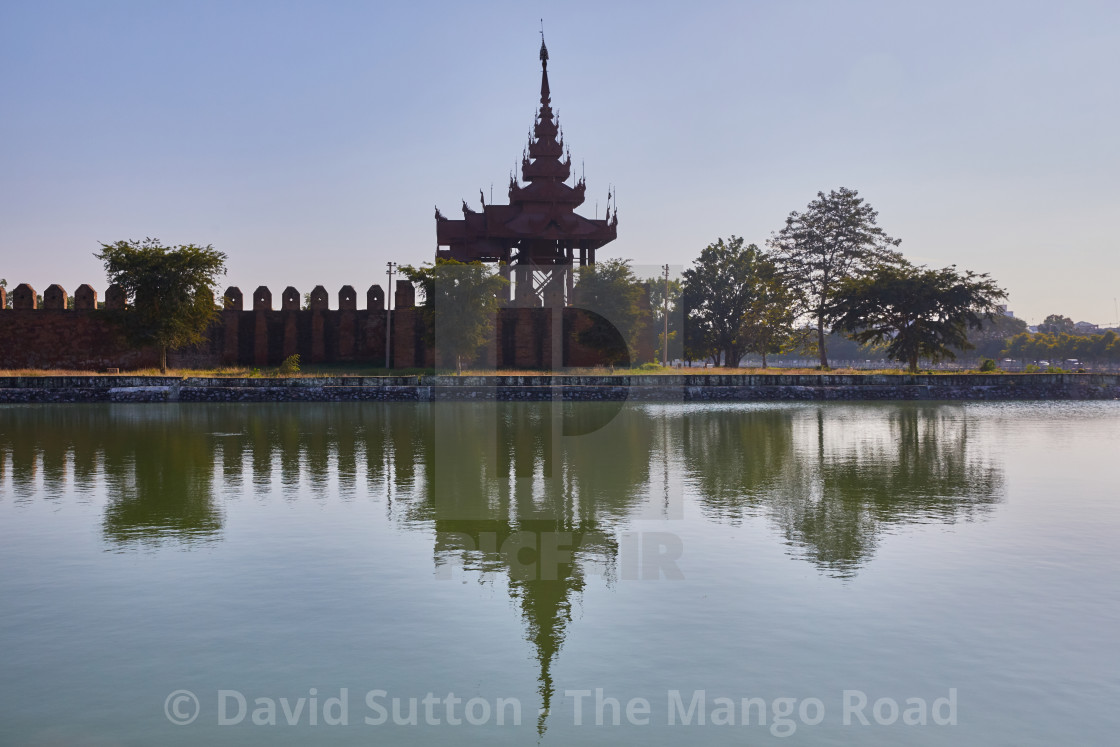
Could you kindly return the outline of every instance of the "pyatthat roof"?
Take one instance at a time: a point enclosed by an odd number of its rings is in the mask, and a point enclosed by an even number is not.
[[[481,212],[473,210],[463,201],[463,220],[449,220],[436,209],[438,256],[464,261],[483,260],[510,260],[510,249],[519,248],[520,252],[531,251],[535,242],[567,242],[596,249],[617,237],[617,206],[612,216],[608,197],[607,215],[602,219],[589,219],[574,212],[585,200],[586,183],[582,177],[573,186],[566,183],[571,175],[571,156],[564,146],[558,120],[553,113],[547,72],[548,53],[542,38],[541,54],[542,72],[540,107],[522,161],[522,184],[511,174],[508,205],[483,205]]]

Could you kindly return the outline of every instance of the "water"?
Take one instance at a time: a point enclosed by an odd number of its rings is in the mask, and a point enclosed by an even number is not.
[[[408,404],[2,406],[0,412],[0,742],[6,744],[680,744],[1113,744],[1119,723],[1120,593],[1118,588],[1120,509],[1114,474],[1120,445],[1120,402],[1099,403],[694,405]]]

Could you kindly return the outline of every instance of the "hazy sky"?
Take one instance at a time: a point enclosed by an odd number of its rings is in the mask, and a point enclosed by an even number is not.
[[[585,164],[589,199],[580,211],[592,218],[615,184],[620,209],[619,238],[599,255],[631,257],[637,265],[687,265],[707,243],[734,233],[760,245],[820,191],[853,187],[879,211],[879,222],[912,261],[989,272],[1009,291],[1011,309],[1033,323],[1052,312],[1102,324],[1116,322],[1120,250],[1114,219],[1120,209],[1120,2],[1102,2],[799,2],[442,2],[129,2],[0,1],[0,277],[34,286],[91,284],[103,294],[105,273],[93,255],[100,243],[149,236],[171,243],[212,244],[230,256],[227,280],[249,295],[257,285],[328,288],[333,309],[339,287],[384,285],[386,260],[418,264],[435,256],[434,205],[455,218],[463,198],[477,208],[480,189],[504,203],[510,172],[520,160],[539,94],[539,18],[544,17],[553,101],[576,165]]]

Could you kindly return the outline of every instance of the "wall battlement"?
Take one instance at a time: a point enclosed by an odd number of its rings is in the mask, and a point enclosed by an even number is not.
[[[332,310],[330,295],[323,286],[315,286],[307,295],[306,309],[301,292],[290,285],[279,294],[280,308],[276,310],[272,292],[266,285],[254,289],[248,311],[243,291],[234,285],[224,291],[217,320],[210,326],[203,344],[169,353],[169,365],[176,368],[214,368],[222,366],[274,367],[296,353],[304,364],[355,363],[378,367],[386,366],[386,328],[389,324],[391,346],[388,368],[432,368],[436,357],[423,313],[415,307],[415,288],[409,280],[396,280],[393,311],[385,310],[386,292],[376,283],[366,290],[366,309],[357,309],[357,291],[348,284],[338,290]],[[158,351],[128,346],[115,321],[113,312],[126,308],[125,296],[120,286],[108,286],[101,309],[93,286],[82,284],[71,297],[61,285],[50,285],[43,294],[41,306],[34,288],[24,282],[12,290],[12,309],[6,309],[0,294],[0,369],[38,369],[101,370],[107,368],[133,369],[158,366]],[[499,310],[493,340],[474,364],[486,368],[550,369],[560,367],[597,365],[601,362],[596,351],[580,345],[577,333],[589,324],[587,312],[573,308],[562,309],[505,307]],[[638,351],[641,358],[652,358],[652,351]]]
[[[125,307],[125,296],[120,286],[114,284],[107,287],[103,307],[99,307],[97,291],[90,284],[81,284],[71,297],[61,285],[53,284],[44,291],[39,304],[39,295],[31,285],[23,282],[10,291],[13,310],[117,310]],[[329,310],[329,293],[320,285],[310,290],[308,308],[303,309],[301,296],[298,290],[289,285],[282,293],[282,310]],[[410,308],[415,306],[415,291],[408,280],[398,280],[395,298],[397,308]],[[337,294],[337,311],[357,311],[357,296],[353,286],[344,285]],[[367,290],[366,301],[368,311],[385,311],[385,293],[380,285],[374,284]],[[223,293],[224,309],[240,311],[244,310],[244,296],[239,287],[231,286]],[[253,294],[253,310],[272,311],[272,293],[267,286],[259,286]],[[0,311],[7,310],[8,290],[0,287]]]

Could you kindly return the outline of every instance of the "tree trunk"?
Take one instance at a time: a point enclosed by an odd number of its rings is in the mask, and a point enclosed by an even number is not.
[[[918,358],[916,354],[910,357],[909,364],[909,372],[912,374],[916,374],[918,371]]]
[[[823,316],[818,316],[818,321],[817,325],[818,331],[818,341],[820,365],[822,369],[826,369],[829,367],[826,348]]]
[[[767,368],[767,361],[765,349],[764,347],[761,353],[762,368],[765,369]]]
[[[161,373],[166,374],[168,370],[167,355],[167,347],[161,345],[160,348],[159,365]]]
[[[457,375],[461,377],[462,375],[462,359],[461,355],[457,355],[456,358],[457,371]]]

